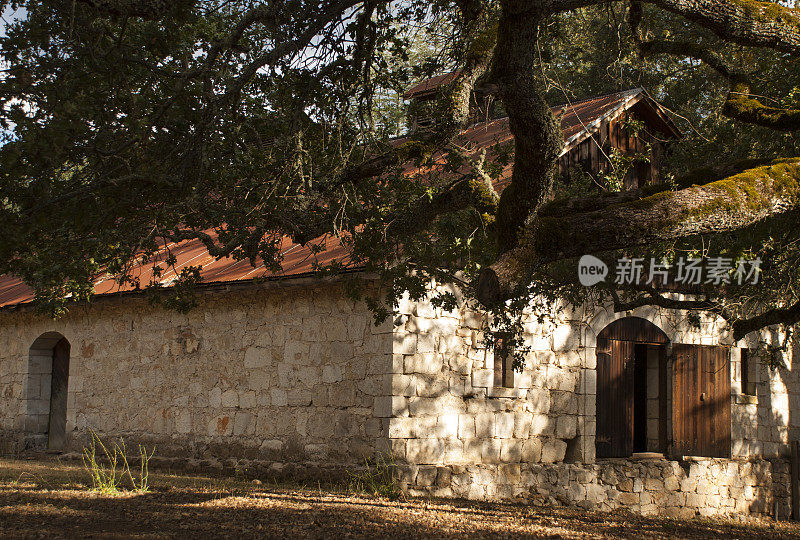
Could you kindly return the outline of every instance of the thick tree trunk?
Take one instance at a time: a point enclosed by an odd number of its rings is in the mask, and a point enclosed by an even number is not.
[[[800,157],[773,162],[705,185],[658,193],[638,200],[609,206],[600,210],[556,216],[539,217],[531,221],[520,234],[520,241],[517,247],[501,256],[496,263],[482,271],[477,281],[477,294],[480,301],[489,306],[511,296],[520,284],[525,284],[534,271],[551,262],[587,254],[638,247],[661,241],[738,230],[770,217],[780,215],[800,207]]]
[[[534,11],[520,11],[521,7],[528,7],[527,3],[506,0],[503,4],[503,14],[499,23],[497,43],[492,71],[492,80],[497,83],[501,99],[509,117],[509,126],[515,142],[514,165],[511,182],[501,195],[496,219],[499,253],[507,252],[517,245],[519,231],[547,200],[551,193],[557,168],[557,160],[563,145],[563,136],[560,125],[544,97],[545,93],[539,70],[539,56],[535,45],[539,35],[540,16]]]

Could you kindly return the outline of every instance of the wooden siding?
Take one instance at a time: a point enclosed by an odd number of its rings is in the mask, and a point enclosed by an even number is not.
[[[558,173],[563,182],[567,182],[572,168],[581,170],[596,178],[602,173],[609,171],[611,165],[609,159],[613,147],[627,155],[646,153],[649,157],[649,162],[638,162],[631,167],[623,181],[622,190],[629,190],[663,182],[661,175],[661,164],[664,153],[664,142],[668,136],[651,130],[645,107],[638,104],[627,111],[601,121],[599,128],[592,136],[577,145],[559,159]],[[645,128],[640,131],[638,136],[633,136],[625,127],[625,123],[629,118],[644,122]],[[644,152],[650,144],[649,152]]]
[[[598,376],[596,446],[597,458],[626,457],[633,453],[633,419],[635,342],[599,338],[597,344],[597,364]]]
[[[731,441],[730,382],[730,349],[721,347],[675,344],[673,348],[674,355],[673,426],[674,445],[673,450],[676,455],[714,457],[729,457]]]

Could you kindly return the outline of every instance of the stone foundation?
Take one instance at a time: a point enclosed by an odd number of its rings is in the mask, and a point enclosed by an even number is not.
[[[457,466],[405,466],[400,468],[399,477],[402,488],[412,495],[425,496],[458,497],[476,500],[492,500],[515,499],[528,501],[533,504],[578,506],[585,509],[607,511],[622,509],[645,515],[660,515],[684,518],[703,516],[771,514],[773,506],[772,464],[765,460],[734,460],[715,458],[704,458],[681,461],[610,459],[591,464],[514,464]]]

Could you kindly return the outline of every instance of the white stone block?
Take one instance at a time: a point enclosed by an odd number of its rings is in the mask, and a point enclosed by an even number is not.
[[[514,414],[514,432],[513,434],[514,438],[522,439],[526,439],[529,437],[532,418],[530,413],[524,412],[519,412]]]
[[[495,414],[495,437],[506,439],[514,437],[514,425],[515,415],[511,412],[500,412]]]
[[[502,448],[502,441],[499,439],[483,439],[481,445],[481,459],[483,463],[500,463],[500,456]]]
[[[239,405],[241,408],[252,409],[256,408],[256,393],[253,391],[245,391],[240,393],[239,400]]]
[[[487,388],[493,386],[493,370],[485,369],[474,369],[472,372],[472,386],[479,388]]]
[[[525,440],[522,448],[521,461],[525,463],[537,463],[541,461],[542,445],[540,438],[530,438]]]
[[[418,334],[417,337],[416,353],[433,353],[436,349],[436,343],[435,336],[431,334]]]
[[[330,383],[342,381],[343,379],[342,367],[339,365],[325,365],[322,369],[322,381],[326,383]]]
[[[244,367],[250,369],[264,366],[266,364],[264,356],[265,350],[254,347],[250,347],[245,351],[244,362]]]
[[[459,420],[459,414],[444,414],[437,417],[437,436],[445,438],[455,438],[458,436]]]
[[[569,324],[558,324],[552,334],[552,350],[558,352],[563,351],[577,350],[580,346],[580,328]]]
[[[416,353],[418,354],[405,356],[405,366],[404,370],[406,374],[418,373],[429,374],[441,373],[443,366],[442,356],[434,353]]]
[[[222,393],[221,398],[221,407],[237,407],[239,404],[239,400],[237,391],[233,389],[229,389]]]
[[[441,403],[438,398],[416,397],[409,397],[408,400],[409,411],[412,416],[418,416],[431,415],[435,416],[441,413],[443,408]]]
[[[414,355],[417,351],[416,347],[417,345],[417,338],[416,334],[408,333],[404,333],[400,334],[395,334],[393,338],[393,354],[410,355]]]
[[[527,395],[527,400],[525,408],[528,411],[538,414],[545,414],[549,413],[550,407],[550,392],[546,390],[534,388],[529,391]]]
[[[237,411],[234,418],[233,434],[237,436],[241,436],[249,433],[252,419],[252,415],[249,413],[241,411]]]
[[[531,417],[530,436],[552,435],[555,431],[555,427],[556,419],[547,415],[539,414],[533,414]]]
[[[543,442],[542,449],[542,453],[541,462],[546,463],[555,463],[563,461],[566,451],[566,444],[564,441],[557,439],[547,439]]]
[[[389,438],[411,438],[415,436],[415,427],[417,422],[415,418],[405,417],[389,418]]]
[[[419,374],[414,376],[416,383],[416,395],[423,397],[440,397],[446,395],[449,390],[449,381],[440,374],[435,375]]]
[[[597,391],[597,371],[593,369],[589,370],[583,370],[584,388],[584,393],[591,395],[596,395]]]
[[[529,389],[533,386],[531,373],[527,368],[522,372],[514,372],[514,386],[519,389]]]
[[[444,457],[445,447],[444,441],[437,439],[408,439],[406,443],[406,457],[409,462],[415,464],[434,464],[441,463]]]
[[[555,436],[562,439],[571,439],[576,436],[577,426],[577,420],[575,416],[569,415],[563,415],[558,417],[557,422],[556,420]]]
[[[272,406],[287,406],[288,402],[288,398],[286,390],[281,389],[277,388],[270,389],[270,394],[271,402]]]
[[[491,438],[495,436],[495,415],[492,413],[480,413],[475,415],[476,438]]]
[[[470,439],[476,436],[475,418],[469,414],[460,414],[458,417],[458,437],[462,439]]]

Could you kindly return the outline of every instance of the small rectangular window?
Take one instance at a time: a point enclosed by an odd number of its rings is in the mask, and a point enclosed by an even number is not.
[[[499,338],[495,344],[494,353],[494,383],[495,387],[501,387],[514,388],[513,354],[504,347],[504,342],[503,338]]]
[[[749,349],[743,348],[741,351],[741,379],[742,393],[746,395],[755,396],[756,392],[757,359],[752,356]]]

